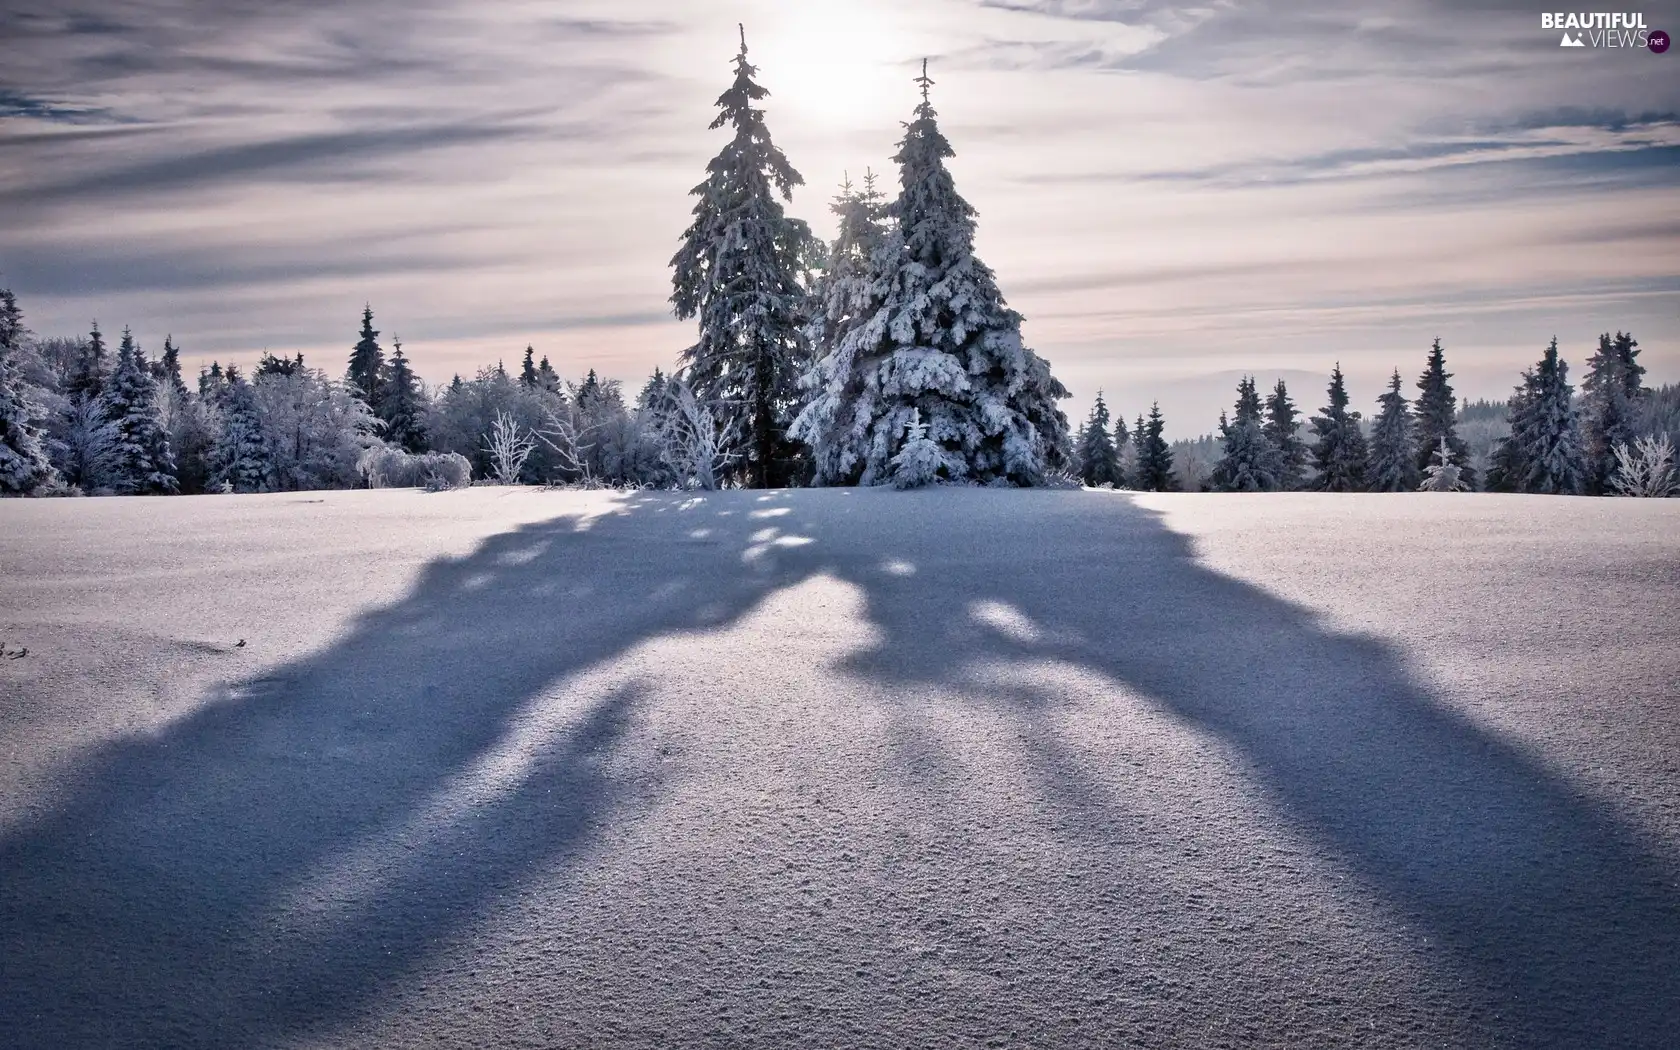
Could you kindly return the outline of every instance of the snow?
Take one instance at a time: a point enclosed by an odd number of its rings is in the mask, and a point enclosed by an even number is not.
[[[1194,495],[947,488],[665,494],[476,489],[0,502],[0,642],[27,657],[0,661],[0,1010],[7,1046],[1306,1046],[1662,1046],[1680,1021],[1680,544],[1680,501],[1465,495]]]

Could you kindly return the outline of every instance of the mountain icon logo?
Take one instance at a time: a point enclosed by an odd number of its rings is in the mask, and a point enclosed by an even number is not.
[[[1563,36],[1560,42],[1560,47],[1583,47],[1587,45],[1580,39],[1566,32]]]

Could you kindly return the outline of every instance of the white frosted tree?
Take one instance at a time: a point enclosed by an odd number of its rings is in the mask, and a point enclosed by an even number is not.
[[[1213,470],[1210,480],[1213,490],[1228,492],[1251,491],[1274,491],[1287,487],[1285,482],[1286,466],[1283,454],[1267,432],[1262,415],[1261,403],[1253,377],[1245,376],[1239,382],[1234,418],[1229,421],[1221,416],[1220,429],[1223,440],[1223,452]]]
[[[1456,464],[1448,438],[1443,435],[1437,444],[1433,459],[1423,473],[1423,478],[1419,487],[1421,491],[1448,492],[1465,491],[1468,487],[1462,468]]]
[[[894,159],[900,169],[900,193],[888,211],[894,227],[875,260],[860,322],[842,338],[820,394],[806,408],[806,418],[833,420],[828,428],[802,423],[795,430],[815,445],[819,484],[886,483],[893,478],[892,462],[915,421],[924,424],[926,437],[945,451],[950,476],[983,483],[1036,484],[1072,460],[1067,419],[1055,403],[1068,392],[1050,373],[1049,364],[1022,343],[1021,316],[1006,305],[992,273],[974,254],[975,210],[958,194],[944,161],[955,154],[938,127],[924,64],[921,99]]]
[[[1617,495],[1633,497],[1664,498],[1680,493],[1680,480],[1674,467],[1675,451],[1668,438],[1648,435],[1636,440],[1631,447],[1625,443],[1617,443],[1612,450],[1617,466],[1607,490]]]
[[[517,485],[526,461],[538,445],[532,432],[520,425],[511,412],[503,411],[498,413],[484,438],[486,451],[490,454],[493,476],[500,485]]]
[[[1521,383],[1508,402],[1509,433],[1495,450],[1488,483],[1494,490],[1547,494],[1577,494],[1587,485],[1587,468],[1573,402],[1573,390],[1567,379],[1567,363],[1560,360],[1555,337],[1538,364],[1524,371]]]
[[[707,178],[690,192],[698,198],[680,250],[673,256],[673,305],[678,319],[698,318],[698,340],[682,354],[682,374],[697,396],[746,435],[747,465],[754,483],[762,487],[787,481],[793,453],[783,434],[799,402],[799,380],[807,365],[802,329],[807,312],[806,263],[814,243],[807,225],[785,216],[782,204],[804,180],[772,141],[759,104],[770,93],[752,79],[757,70],[748,60],[743,28],[733,85],[716,100],[720,113],[709,127],[733,129],[731,140],[709,164]]]
[[[915,414],[907,428],[906,440],[890,462],[893,486],[902,489],[918,488],[937,483],[953,475],[952,464],[945,450],[928,436],[926,425]]]
[[[0,289],[0,494],[29,494],[51,482],[54,475],[37,421],[41,410],[26,393],[21,373],[20,362],[26,331],[14,293],[9,289]]]
[[[117,430],[112,466],[112,489],[121,494],[165,494],[177,491],[173,458],[159,408],[157,384],[142,351],[125,327],[116,364],[102,396],[106,416]]]
[[[1413,419],[1409,403],[1401,392],[1403,383],[1398,369],[1392,373],[1389,390],[1378,398],[1379,410],[1370,439],[1367,479],[1370,490],[1374,492],[1392,492],[1415,491],[1421,482],[1421,473],[1418,468]]]
[[[1317,491],[1336,492],[1357,492],[1365,489],[1368,451],[1359,423],[1360,413],[1348,411],[1349,399],[1338,363],[1334,368],[1327,392],[1328,404],[1321,415],[1313,417],[1311,422],[1317,438],[1312,453],[1317,474],[1310,486]]]
[[[273,463],[262,430],[262,423],[253,389],[241,374],[230,368],[226,383],[218,395],[221,423],[211,458],[214,465],[213,484],[233,492],[248,493],[267,491],[273,484]]]

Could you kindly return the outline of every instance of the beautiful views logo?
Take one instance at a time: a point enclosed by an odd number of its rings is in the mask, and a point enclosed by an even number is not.
[[[1665,31],[1648,29],[1642,12],[1561,12],[1540,14],[1542,29],[1563,31],[1559,47],[1581,47],[1646,48],[1660,54],[1667,50],[1670,38]]]

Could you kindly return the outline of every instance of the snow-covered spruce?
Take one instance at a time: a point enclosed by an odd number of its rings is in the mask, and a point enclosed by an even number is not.
[[[1439,339],[1435,339],[1429,353],[1425,370],[1418,381],[1420,393],[1415,405],[1415,435],[1418,446],[1419,470],[1425,469],[1433,460],[1437,447],[1443,438],[1447,441],[1453,463],[1459,467],[1465,487],[1473,487],[1475,482],[1474,472],[1468,468],[1469,454],[1468,444],[1458,435],[1456,428],[1457,404],[1453,389],[1448,381],[1453,375],[1445,370],[1444,351]]]
[[[887,212],[896,224],[874,261],[861,318],[819,366],[818,393],[796,423],[795,434],[817,446],[816,462],[829,465],[815,480],[823,484],[882,483],[892,479],[892,463],[913,419],[925,422],[928,437],[946,451],[950,474],[982,483],[1035,484],[1072,461],[1067,419],[1055,403],[1068,392],[1050,373],[1049,364],[1023,344],[1020,315],[1007,307],[992,272],[974,255],[975,211],[957,192],[944,160],[955,154],[938,127],[925,68],[918,82],[923,94],[894,159],[900,168],[900,193]]]
[[[1368,453],[1364,437],[1359,424],[1359,413],[1348,411],[1349,398],[1338,362],[1333,370],[1327,393],[1329,402],[1322,415],[1313,417],[1312,424],[1317,439],[1313,449],[1313,456],[1317,474],[1311,485],[1315,490],[1329,492],[1356,492],[1365,490]]]
[[[33,493],[53,481],[54,472],[47,455],[41,428],[35,423],[42,409],[26,394],[19,367],[19,360],[26,331],[14,293],[8,289],[0,289],[0,494],[12,495]]]
[[[1409,404],[1401,392],[1403,382],[1397,368],[1392,374],[1389,389],[1378,398],[1379,410],[1370,439],[1367,478],[1369,489],[1375,492],[1393,492],[1416,491],[1421,481],[1421,472],[1418,468],[1414,424]]]
[[[1559,358],[1557,341],[1554,336],[1540,363],[1524,371],[1522,381],[1508,402],[1509,435],[1497,446],[1487,485],[1493,490],[1550,494],[1574,494],[1583,490],[1585,464],[1572,401],[1573,389],[1567,381],[1567,364]]]
[[[120,494],[167,494],[177,491],[173,458],[159,412],[157,386],[143,352],[125,327],[116,364],[103,395],[105,415],[118,431],[112,466],[112,489]]]
[[[1239,382],[1234,419],[1228,421],[1222,413],[1220,423],[1223,451],[1212,472],[1209,485],[1216,492],[1275,491],[1284,487],[1285,464],[1282,454],[1266,431],[1262,416],[1261,404],[1253,377],[1245,376]]]
[[[1131,477],[1132,487],[1140,491],[1180,491],[1181,484],[1175,472],[1171,448],[1164,438],[1164,421],[1157,402],[1153,403],[1147,421],[1140,415],[1133,433],[1135,464]]]
[[[418,381],[403,352],[401,341],[394,338],[392,355],[383,368],[379,385],[380,396],[377,414],[384,424],[384,441],[409,453],[423,452],[427,444],[423,421],[426,399]],[[528,348],[526,363],[530,364],[530,348]]]
[[[916,416],[909,425],[905,441],[891,461],[892,481],[895,487],[902,489],[920,488],[938,482],[951,475],[951,465],[944,449],[928,437],[926,425]]]
[[[248,493],[268,491],[273,485],[274,465],[263,435],[255,394],[250,383],[230,365],[221,389],[216,395],[221,411],[222,424],[212,454],[214,486],[231,492]]]
[[[1105,485],[1120,487],[1124,483],[1116,442],[1126,441],[1123,421],[1116,421],[1118,436],[1110,433],[1110,413],[1100,388],[1090,415],[1081,428],[1076,440],[1078,468],[1083,484],[1094,487]]]
[[[1299,413],[1287,390],[1286,382],[1280,378],[1266,400],[1265,434],[1277,449],[1281,460],[1280,488],[1286,490],[1302,488],[1309,452],[1300,435]]]
[[[1649,393],[1643,384],[1645,368],[1638,363],[1639,345],[1632,335],[1618,331],[1613,338],[1608,332],[1600,336],[1598,348],[1589,360],[1582,386],[1580,422],[1585,463],[1585,489],[1590,495],[1616,491],[1613,482],[1619,472],[1619,460],[1615,452],[1616,445],[1633,443],[1638,435],[1641,408]]]
[[[1419,487],[1421,491],[1450,492],[1464,491],[1469,487],[1462,469],[1454,462],[1449,442],[1446,437],[1442,437],[1436,447],[1432,461],[1423,473],[1423,478]]]
[[[385,363],[382,349],[377,340],[379,333],[373,326],[373,313],[370,305],[365,305],[359,338],[352,351],[346,374],[346,382],[360,399],[372,409],[377,411],[380,402],[381,380]]]
[[[778,194],[785,200],[803,179],[773,142],[758,104],[769,92],[752,79],[758,68],[749,63],[743,29],[733,85],[716,100],[720,111],[710,128],[731,127],[733,138],[709,164],[707,178],[690,192],[698,198],[680,250],[673,256],[673,303],[678,319],[698,318],[698,340],[682,354],[682,377],[700,398],[746,435],[750,479],[760,487],[784,483],[792,473],[795,452],[782,435],[799,400],[799,381],[807,363],[802,329],[807,308],[807,261],[815,244],[806,223],[785,216]]]

